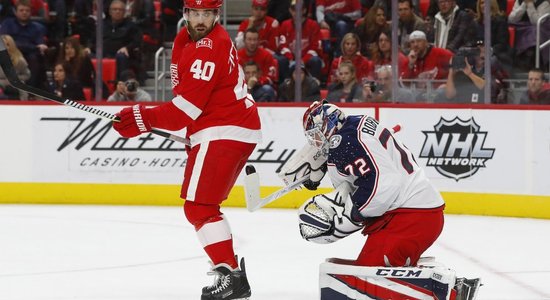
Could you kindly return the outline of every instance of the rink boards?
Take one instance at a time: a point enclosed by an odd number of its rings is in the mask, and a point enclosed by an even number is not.
[[[11,102],[0,106],[0,127],[2,131],[2,146],[0,150],[0,203],[66,203],[144,205],[181,205],[183,200],[178,197],[186,159],[183,146],[152,135],[128,140],[121,138],[111,129],[108,121],[68,107],[46,104],[22,105]],[[431,180],[441,191],[447,203],[446,212],[454,213],[550,218],[550,185],[547,184],[550,171],[550,110],[544,107],[494,106],[485,107],[467,106],[390,105],[364,106],[350,105],[344,108],[347,114],[366,114],[374,116],[389,127],[399,123],[404,128],[396,134],[415,155],[417,163],[423,167]],[[306,142],[300,124],[306,104],[292,106],[271,105],[259,107],[264,140],[258,146],[248,162],[255,166],[260,176],[264,196],[280,188],[283,182],[275,174],[283,163]],[[271,204],[270,207],[297,207],[305,200],[318,192],[296,191]],[[225,205],[244,206],[241,176]],[[102,110],[114,113],[120,110],[121,106],[101,105]],[[325,179],[319,192],[328,191],[330,182]],[[184,136],[184,131],[176,133]]]

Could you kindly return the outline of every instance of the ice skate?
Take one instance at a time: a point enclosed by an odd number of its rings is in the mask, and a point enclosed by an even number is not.
[[[216,276],[213,285],[209,286],[203,288],[202,293],[201,300],[216,300],[220,299],[227,300],[233,300],[238,299],[245,300],[250,298],[251,294],[250,286],[247,280],[244,259],[241,257],[240,268],[232,269],[228,264],[222,263],[212,267],[212,271],[207,274]]]

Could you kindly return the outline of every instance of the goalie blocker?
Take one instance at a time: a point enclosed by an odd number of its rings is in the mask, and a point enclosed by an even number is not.
[[[412,300],[416,299],[459,300],[472,300],[476,298],[480,283],[480,279],[474,279],[456,278],[455,271],[438,264],[431,258],[422,258],[419,262],[418,267],[372,267],[352,265],[346,260],[331,258],[320,265],[320,288],[321,300],[362,300],[373,299]]]

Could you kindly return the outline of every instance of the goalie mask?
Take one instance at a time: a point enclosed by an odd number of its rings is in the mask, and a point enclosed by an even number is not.
[[[309,143],[313,146],[320,148],[328,147],[328,141],[332,135],[333,135],[342,127],[345,120],[345,115],[339,107],[333,104],[330,104],[325,101],[321,102],[315,101],[306,111],[303,117],[303,125],[305,133]]]

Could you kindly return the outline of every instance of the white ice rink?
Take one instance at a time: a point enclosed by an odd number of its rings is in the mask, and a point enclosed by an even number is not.
[[[206,276],[209,266],[192,228],[185,219],[180,207],[77,206],[0,205],[0,300],[84,299],[89,300],[173,300],[200,299],[201,287],[212,283],[213,277]],[[448,215],[443,233],[438,241],[425,253],[457,271],[458,276],[481,277],[483,284],[478,299],[550,299],[550,220],[542,220]],[[358,233],[331,245],[315,245],[302,240],[298,232],[295,211],[266,209],[251,214],[244,209],[225,209],[234,233],[236,252],[245,257],[253,300],[293,300],[318,299],[318,265],[328,257],[354,258],[363,244],[364,237]]]

